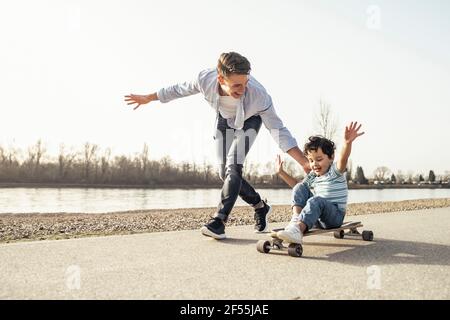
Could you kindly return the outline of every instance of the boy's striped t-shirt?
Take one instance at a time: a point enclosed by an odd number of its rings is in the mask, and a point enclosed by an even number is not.
[[[339,172],[334,161],[328,172],[321,176],[317,176],[314,172],[310,172],[305,178],[302,183],[306,184],[314,195],[322,197],[333,203],[337,204],[339,209],[343,211],[347,210],[346,209],[348,196],[348,188],[345,174]]]

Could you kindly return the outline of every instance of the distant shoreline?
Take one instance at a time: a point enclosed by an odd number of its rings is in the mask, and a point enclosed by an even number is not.
[[[66,183],[0,183],[0,188],[76,188],[110,189],[191,189],[221,189],[222,185],[160,185],[156,186],[152,185],[117,185],[95,184],[80,184],[76,183],[72,184]],[[349,189],[361,190],[366,189],[442,189],[450,189],[450,184],[444,184],[432,185],[428,184],[420,185],[388,185],[369,185],[349,184]],[[279,185],[255,184],[253,186],[258,189],[289,189],[289,186]]]

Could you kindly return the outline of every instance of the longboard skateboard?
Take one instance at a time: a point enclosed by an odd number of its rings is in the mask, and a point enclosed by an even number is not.
[[[373,241],[373,232],[368,230],[364,230],[361,234],[357,229],[364,226],[359,222],[354,222],[350,221],[344,223],[341,227],[337,228],[330,229],[326,229],[314,228],[304,233],[303,237],[312,235],[316,235],[324,233],[333,232],[335,238],[342,239],[346,236],[351,237],[361,238],[365,241]],[[283,230],[283,227],[278,229],[273,229],[271,233],[272,240],[259,240],[257,244],[257,250],[262,253],[269,253],[271,249],[279,250],[283,250],[287,249],[290,256],[297,257],[301,257],[303,252],[303,248],[302,244],[295,243],[291,243],[287,246],[283,245],[283,240],[277,237],[277,232]],[[346,233],[345,230],[350,230]]]

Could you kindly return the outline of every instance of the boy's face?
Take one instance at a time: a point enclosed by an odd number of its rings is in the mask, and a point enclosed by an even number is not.
[[[318,151],[310,150],[306,155],[309,162],[311,168],[316,175],[320,176],[326,173],[330,167],[333,162],[334,158],[334,154],[332,158],[329,158],[328,155],[324,154],[321,148],[320,147],[316,150]]]
[[[218,76],[218,80],[221,86],[223,91],[227,94],[237,99],[241,97],[245,92],[246,87],[249,80],[249,75],[232,74],[227,77],[224,77],[219,74]]]

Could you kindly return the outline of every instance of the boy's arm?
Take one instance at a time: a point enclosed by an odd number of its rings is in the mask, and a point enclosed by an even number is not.
[[[284,171],[282,165],[283,165],[283,161],[281,159],[280,155],[277,155],[276,166],[277,173],[282,179],[285,183],[286,183],[292,188],[299,182],[294,178]]]
[[[342,173],[345,172],[347,165],[348,159],[351,153],[352,147],[352,142],[358,137],[364,134],[364,132],[358,133],[358,132],[361,127],[361,123],[357,128],[357,122],[353,123],[353,122],[348,126],[346,126],[344,138],[344,144],[341,153],[340,157],[337,163],[337,168],[341,174]]]
[[[294,178],[288,174],[284,171],[280,171],[278,174],[286,184],[287,184],[292,188],[294,188],[298,183],[298,181]]]

